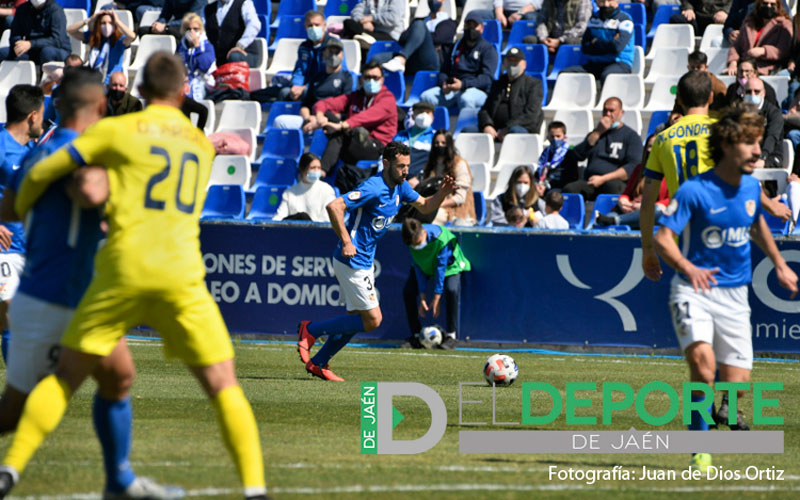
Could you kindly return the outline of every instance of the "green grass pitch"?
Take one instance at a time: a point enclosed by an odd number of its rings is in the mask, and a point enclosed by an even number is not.
[[[800,498],[800,373],[797,363],[756,362],[753,380],[785,382],[779,414],[785,418],[785,453],[781,455],[714,455],[714,464],[732,470],[753,466],[785,469],[783,481],[751,480],[683,481],[679,474],[688,464],[688,455],[655,454],[593,455],[459,455],[458,430],[484,429],[458,425],[458,382],[482,381],[481,369],[490,352],[464,351],[420,351],[355,347],[345,349],[335,358],[333,369],[348,381],[341,383],[324,382],[306,375],[292,344],[236,344],[237,373],[258,419],[269,489],[276,499],[324,498],[329,499],[453,499],[612,498],[616,500],[666,498]],[[159,342],[135,342],[131,344],[138,372],[133,390],[134,440],[131,460],[137,473],[186,488],[193,498],[240,498],[237,475],[219,436],[213,411],[194,380],[178,361],[164,362]],[[442,397],[448,410],[448,427],[444,438],[432,450],[420,455],[361,455],[359,441],[360,385],[361,381],[415,381],[429,385]],[[99,499],[104,482],[99,447],[93,432],[90,415],[94,382],[89,382],[75,396],[64,421],[39,450],[14,492],[14,498],[46,499]],[[497,390],[497,421],[520,421],[521,412],[520,381],[543,381],[563,389],[566,381],[622,381],[637,389],[651,380],[663,380],[678,388],[688,375],[683,361],[659,358],[604,357],[511,353],[521,370],[517,384]],[[548,466],[609,470],[617,464],[636,472],[648,468],[679,471],[677,481],[600,481],[590,485],[582,481],[549,480]],[[397,397],[395,407],[406,417],[393,432],[396,439],[413,439],[422,436],[431,421],[426,406],[419,400]],[[465,420],[491,421],[491,388],[466,387],[464,400],[485,400],[486,404],[465,406]],[[647,429],[631,409],[615,414],[614,430]],[[664,413],[667,405],[651,395],[647,404],[654,414]],[[577,414],[601,415],[599,392],[592,408]],[[566,429],[563,416],[546,429]],[[750,399],[744,403],[745,415],[752,419]],[[5,452],[10,438],[0,439],[0,451]],[[684,429],[677,418],[667,429]]]

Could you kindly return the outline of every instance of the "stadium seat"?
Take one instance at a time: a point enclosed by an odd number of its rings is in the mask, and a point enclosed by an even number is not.
[[[33,61],[7,61],[0,62],[0,96],[2,96],[2,107],[5,108],[5,99],[13,86],[20,84],[36,85],[37,79],[36,67]]]
[[[790,77],[787,75],[773,75],[769,76],[761,76],[760,78],[766,83],[770,84],[775,91],[779,109],[781,108],[783,100],[787,99],[788,93],[788,89]]]
[[[735,75],[716,75],[718,79],[720,79],[725,85],[727,87],[734,83],[736,79]]]
[[[365,62],[368,63],[372,60],[373,57],[379,54],[387,52],[392,53],[400,52],[403,48],[396,42],[391,40],[389,41],[377,41],[371,45],[366,58]]]
[[[594,75],[587,73],[560,73],[554,87],[553,94],[549,104],[543,108],[545,112],[550,111],[554,112],[560,109],[591,109],[595,106],[596,98],[596,87]]]
[[[490,168],[489,163],[481,162],[470,162],[469,166],[473,179],[472,188],[474,192],[481,192],[488,193],[491,179]]]
[[[267,129],[272,128],[276,117],[282,115],[288,114],[289,115],[299,115],[302,102],[298,101],[275,101],[270,107],[265,128],[262,134],[266,133]]]
[[[434,118],[432,126],[434,130],[441,130],[439,129],[450,130],[450,125],[449,112],[446,107],[439,106],[434,109]]]
[[[442,5],[441,12],[447,12],[452,20],[456,20],[457,16],[457,8],[455,0],[443,0]],[[423,19],[429,16],[430,12],[429,6],[427,0],[423,0],[418,3],[414,15],[415,19]],[[413,7],[413,1],[408,3]]]
[[[478,117],[479,109],[474,109],[466,108],[460,110],[454,132],[454,136],[458,136],[464,128],[471,125],[478,126]]]
[[[526,69],[526,73],[532,75],[540,74],[545,81],[549,62],[547,47],[542,44],[521,44],[515,46],[522,51],[525,55],[527,65]]]
[[[217,155],[214,159],[209,180],[208,186],[215,185],[240,185],[245,189],[249,189],[251,178],[251,165],[249,160],[246,156],[240,155]]]
[[[597,111],[601,111],[604,101],[610,97],[619,97],[622,101],[624,110],[642,109],[644,106],[644,101],[645,93],[643,80],[638,75],[612,74],[606,78],[598,104],[593,108]]]
[[[436,86],[438,82],[438,71],[418,71],[414,77],[414,78],[408,99],[403,104],[403,106],[410,106],[419,101],[420,94],[428,89]]]
[[[669,22],[672,15],[680,13],[680,5],[674,4],[667,5],[660,5],[654,15],[650,29],[647,34],[647,42],[649,46],[654,39],[658,26]]]
[[[556,54],[552,69],[547,78],[551,81],[556,81],[561,71],[568,67],[583,64],[583,56],[580,45],[560,45]]]
[[[314,153],[321,158],[326,148],[328,142],[327,137],[322,129],[318,129],[313,132],[311,143],[309,147],[309,152]]]
[[[784,235],[788,234],[791,221],[789,220],[783,221],[783,220],[768,213],[766,210],[762,210],[762,214],[773,235]],[[753,173],[774,170],[776,169],[758,169]],[[758,178],[760,176],[753,175]]]
[[[496,165],[491,170],[498,171],[501,165],[506,163],[519,164],[530,162],[536,163],[538,160],[543,148],[542,139],[538,134],[510,134],[505,136]],[[466,157],[471,159],[471,156]]]
[[[655,83],[652,89],[649,101],[644,109],[645,111],[650,112],[668,109],[673,109],[677,91],[677,84],[681,76],[671,76],[663,75]]]
[[[487,203],[483,192],[473,190],[474,205],[476,217],[476,225],[480,226],[484,225],[487,213]]]
[[[644,71],[646,64],[644,52],[643,48],[635,45],[634,50],[634,59],[631,74],[634,74],[644,78]]]
[[[692,25],[688,24],[663,24],[658,27],[654,38],[646,58],[649,60],[655,57],[657,49],[666,48],[686,48],[693,52],[695,46],[694,33],[694,29]]]
[[[505,48],[502,52],[504,55],[513,45],[521,45],[525,43],[524,41],[525,37],[535,35],[536,25],[536,21],[532,20],[527,20],[521,19],[512,25]]]
[[[208,110],[208,117],[205,126],[204,131],[206,135],[210,134],[214,131],[215,127],[216,118],[215,103],[211,100],[207,99],[200,102],[205,105]]]
[[[562,208],[559,213],[568,221],[571,229],[582,229],[585,218],[585,208],[584,199],[581,194],[573,193],[563,193],[564,202]]]
[[[160,14],[160,10],[148,10],[143,13],[139,26],[142,27],[146,27],[150,26],[159,18]]]
[[[641,110],[635,109],[633,110],[626,110],[622,117],[622,122],[629,127],[635,131],[637,135],[641,135],[643,125]]]
[[[317,10],[316,0],[293,0],[289,1],[280,1],[276,17],[271,26],[273,28],[279,28],[280,24],[289,16],[302,16],[310,10]]]
[[[592,112],[588,110],[571,110],[561,109],[556,111],[555,115],[552,121],[560,121],[566,125],[567,131],[567,143],[573,146],[578,144],[583,141],[588,134],[593,130],[595,125],[593,119]]]
[[[262,89],[266,87],[265,76],[263,71],[257,68],[250,68],[249,73],[249,91],[251,92]]]
[[[271,0],[253,0],[256,11],[258,15],[264,15],[267,19],[267,24],[269,24],[269,20],[271,17],[271,4],[272,4]]]
[[[272,128],[265,131],[263,149],[260,160],[263,161],[264,158],[269,158],[290,159],[298,161],[304,150],[304,143],[302,130],[296,129],[276,129]]]
[[[643,3],[619,3],[619,9],[624,12],[628,14],[636,25],[646,25],[647,17],[645,7]]]
[[[284,186],[261,186],[256,191],[249,212],[247,216],[247,220],[271,220],[274,216],[280,204],[283,191],[287,188]]]
[[[494,45],[499,53],[501,49],[503,40],[503,32],[499,19],[483,20],[483,38]]]
[[[296,183],[298,166],[296,161],[292,159],[274,158],[265,157],[262,155],[259,167],[254,184],[248,191],[254,192],[260,187],[269,185],[276,186],[289,186]]]
[[[270,28],[269,17],[263,14],[257,14],[259,20],[261,24],[261,26],[257,36],[262,38],[269,39]]]
[[[201,214],[201,219],[212,218],[220,218],[243,219],[245,212],[245,194],[242,185],[213,185],[209,187],[205,202]]]
[[[644,81],[647,88],[652,88],[654,83],[663,77],[671,77],[684,71],[688,64],[689,48],[660,48],[654,50],[655,54],[648,73]]]
[[[792,171],[794,163],[795,155],[795,151],[792,142],[788,139],[783,139],[781,144],[782,150],[783,166],[788,175]]]
[[[403,72],[398,72],[384,71],[384,85],[394,94],[397,103],[402,102],[405,96],[405,81]]]
[[[594,226],[596,215],[597,213],[604,215],[608,214],[617,205],[620,195],[616,194],[598,194],[593,205],[593,212],[585,229],[592,229]]]
[[[636,47],[646,48],[646,41],[645,26],[641,25],[634,25],[634,43]]]
[[[461,16],[459,23],[457,27],[457,33],[462,33],[465,20],[468,13],[473,10],[493,10],[493,0],[466,0],[463,6]]]
[[[165,51],[174,54],[177,46],[175,38],[170,35],[145,35],[142,36],[134,59],[129,68],[129,72],[136,72],[141,69],[152,54],[161,51]]]
[[[296,38],[283,38],[272,44],[276,47],[272,56],[269,66],[266,71],[267,80],[272,80],[279,72],[286,71],[290,72],[293,71],[297,58],[298,47],[303,43],[304,39]]]
[[[494,199],[505,191],[511,175],[516,168],[521,165],[525,165],[531,168],[533,172],[536,172],[537,166],[534,162],[529,161],[522,163],[509,163],[502,165],[497,175],[495,182],[488,199]]]
[[[728,49],[730,45],[723,35],[723,24],[709,24],[703,33],[699,49],[701,51],[708,55],[707,50],[711,48],[723,48]]]
[[[258,63],[258,65],[251,69],[257,69],[263,73],[266,72],[269,57],[269,53],[267,45],[267,40],[264,38],[256,37],[253,42],[254,43],[261,45],[261,58]]]
[[[767,181],[775,181],[777,184],[777,194],[783,194],[786,192],[787,182],[787,173],[785,169],[769,168],[758,168],[753,171],[752,176],[762,182]]]
[[[87,11],[82,8],[64,8],[64,12],[66,21],[66,27],[77,22],[87,19]],[[69,36],[68,35],[71,47],[71,53],[78,55],[84,58],[84,43]],[[0,42],[0,46],[8,46],[9,45],[7,40],[5,45]],[[86,27],[81,30],[86,32]],[[10,30],[8,30],[9,39],[10,37]]]
[[[330,16],[349,16],[352,9],[360,0],[327,0],[323,12],[326,19]]]
[[[668,120],[671,109],[669,110],[661,110],[653,111],[650,116],[648,128],[646,136],[642,137],[646,140],[646,138],[653,134],[658,126],[664,123]]]
[[[65,9],[81,9],[88,13],[91,9],[91,0],[58,0],[58,5]]]
[[[708,61],[708,72],[717,75],[727,68],[727,58],[730,48],[716,48],[708,47],[703,52],[707,55]]]
[[[357,41],[353,40],[341,40],[344,47],[345,63],[348,70],[357,74],[360,74],[362,64],[361,47]]]
[[[300,15],[301,16],[286,16],[276,30],[273,42],[269,47],[269,53],[272,54],[277,50],[279,40],[286,38],[290,38],[301,39],[301,42],[308,38],[304,24],[304,16]],[[290,2],[282,2],[285,3],[292,3]]]
[[[215,132],[225,132],[234,134],[241,138],[249,145],[250,153],[248,156],[251,162],[255,162],[257,145],[256,129],[250,128],[240,128],[236,127],[234,128],[225,128],[219,129]]]
[[[0,47],[10,47],[10,38],[11,30],[7,29],[2,32],[2,35],[0,35]]]
[[[258,131],[261,123],[261,107],[260,103],[253,101],[225,100],[222,104],[222,109],[217,126],[217,130],[225,128],[251,128]]]
[[[455,139],[455,145],[461,157],[466,159],[471,164],[474,162],[483,162],[491,165],[494,160],[494,142],[492,138],[489,134],[479,133],[461,133]]]

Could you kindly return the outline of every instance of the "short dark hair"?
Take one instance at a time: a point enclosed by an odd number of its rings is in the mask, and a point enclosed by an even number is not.
[[[12,87],[6,99],[7,124],[23,122],[31,112],[40,110],[44,101],[44,95],[42,89],[37,86],[24,84],[20,84]]]
[[[549,133],[552,130],[557,129],[561,129],[566,136],[567,132],[567,129],[566,124],[560,121],[553,121],[548,125],[547,129]]]
[[[182,91],[186,74],[183,63],[180,58],[167,52],[160,51],[154,53],[147,61],[143,69],[143,78],[141,86],[145,98],[170,98],[176,96]]]
[[[737,67],[744,63],[750,63],[756,70],[758,67],[757,62],[756,58],[755,58],[751,56],[747,55],[739,58],[738,64]]]
[[[697,64],[707,65],[708,59],[707,55],[703,51],[697,50],[689,54],[688,59],[688,65]]]
[[[94,104],[90,98],[90,93],[86,92],[86,87],[93,85],[98,87],[102,92],[104,89],[104,82],[103,75],[98,71],[88,67],[82,66],[65,68],[63,77],[60,86],[60,93],[58,97],[57,107],[63,120],[71,119],[82,109],[87,106]]]
[[[388,162],[392,162],[398,155],[409,156],[410,154],[410,149],[408,145],[395,141],[393,141],[386,145],[383,151],[383,159],[387,160]]]
[[[403,243],[408,246],[412,246],[417,240],[422,231],[424,230],[421,222],[414,218],[408,218],[403,221],[401,233]]]
[[[684,110],[694,107],[701,107],[708,104],[709,98],[712,92],[712,87],[710,75],[704,71],[692,70],[683,75],[678,82],[677,94],[683,106]]]
[[[557,191],[550,191],[545,197],[545,203],[547,207],[556,212],[558,212],[562,208],[564,199],[562,194]]]
[[[723,110],[720,114],[718,121],[711,126],[711,134],[709,138],[712,160],[718,164],[723,158],[722,144],[749,143],[761,140],[764,130],[764,118],[759,114],[753,111],[743,103],[737,103],[732,106]]]
[[[65,58],[64,63],[65,67],[71,66],[81,66],[83,63],[83,59],[82,61],[81,57],[76,54],[70,54]]]
[[[381,76],[385,75],[384,74],[381,64],[374,58],[363,65],[361,73],[363,73],[362,74],[368,70],[375,69],[377,68],[381,73]]]

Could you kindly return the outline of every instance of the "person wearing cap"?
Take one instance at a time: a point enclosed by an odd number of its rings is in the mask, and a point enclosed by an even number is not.
[[[493,0],[493,10],[483,9],[472,11],[477,13],[484,19],[496,19],[500,22],[503,29],[510,29],[512,24],[521,19],[526,20],[535,20],[537,11],[542,8],[543,0]]]
[[[460,109],[479,109],[483,104],[491,87],[498,61],[498,54],[494,45],[483,38],[483,19],[475,11],[471,11],[466,17],[463,37],[454,47],[450,56],[444,60],[438,76],[439,86],[428,89],[421,94],[420,100],[439,106],[450,107],[457,103]]]
[[[415,188],[420,181],[431,150],[434,135],[433,122],[435,108],[432,104],[420,101],[412,105],[413,125],[407,129],[399,131],[393,140],[405,144],[411,149],[409,170],[406,179]]]
[[[353,78],[351,73],[343,67],[344,51],[342,42],[338,38],[328,37],[322,54],[325,67],[324,71],[317,74],[308,82],[299,115],[286,114],[277,116],[273,126],[277,128],[303,128],[304,132],[310,133],[317,128],[316,120],[311,111],[314,104],[320,100],[343,95],[352,91],[353,87]]]
[[[543,88],[540,80],[525,73],[526,65],[525,56],[519,48],[513,47],[506,53],[503,63],[504,72],[492,85],[488,97],[478,115],[479,130],[490,135],[497,141],[502,142],[505,136],[510,133],[538,133],[543,120],[542,104],[543,96]]]

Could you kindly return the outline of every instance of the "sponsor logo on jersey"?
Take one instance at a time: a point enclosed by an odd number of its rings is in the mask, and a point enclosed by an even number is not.
[[[676,211],[678,207],[678,202],[677,200],[673,198],[670,202],[668,206],[664,209],[664,213],[666,216],[670,216],[674,214]]]
[[[733,227],[722,229],[717,226],[710,226],[702,231],[701,238],[705,246],[710,249],[716,249],[726,245],[733,247],[738,247],[747,243],[750,239],[749,226]]]
[[[353,191],[348,194],[348,199],[350,199],[351,201],[355,201],[361,198],[361,192],[359,191]]]
[[[382,216],[378,216],[373,218],[371,222],[372,227],[376,231],[381,231],[388,227],[392,222],[394,218],[393,216],[388,218]]]

